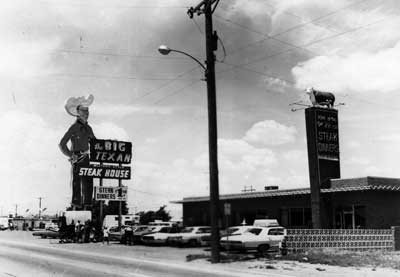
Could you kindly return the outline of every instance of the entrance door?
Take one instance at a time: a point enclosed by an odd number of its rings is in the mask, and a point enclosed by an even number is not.
[[[335,228],[342,229],[355,229],[355,227],[354,206],[353,205],[349,207],[345,207],[336,209],[335,216]]]
[[[335,216],[335,228],[338,229],[343,229],[343,215],[342,211],[336,211]]]
[[[353,229],[355,228],[354,223],[354,213],[351,211],[344,211],[343,214],[343,228],[346,229]]]

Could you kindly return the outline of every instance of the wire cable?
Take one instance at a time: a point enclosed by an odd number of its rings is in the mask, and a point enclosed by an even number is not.
[[[327,40],[346,34],[357,31],[364,28],[368,27],[372,25],[377,24],[385,20],[387,20],[387,18],[383,18],[383,19],[378,20],[371,23],[359,26],[355,28],[350,29],[337,34],[332,35],[321,39],[318,39],[302,45],[303,47],[312,45]],[[257,63],[280,55],[286,53],[290,52],[294,49],[292,48],[290,49],[284,50],[280,52],[260,58],[257,59],[246,63],[234,66],[230,69],[224,70],[216,73],[222,73],[227,72],[234,69],[235,68],[240,68],[248,71],[255,72],[257,71],[244,67],[252,64]],[[256,72],[259,73],[261,72]]]
[[[175,95],[180,93],[185,89],[192,86],[197,83],[201,81],[202,80],[196,80],[192,82],[171,93],[167,95],[164,97],[163,97],[152,104],[158,104],[168,98]]]
[[[216,3],[213,8],[211,13],[213,14],[218,5],[220,1],[221,0],[217,0]]]
[[[144,55],[136,55],[117,53],[104,52],[96,51],[87,51],[68,49],[58,49],[53,52],[71,53],[74,54],[88,55],[105,56],[126,57],[141,59],[149,59],[166,60],[170,59],[171,60],[184,60],[187,58],[181,57],[166,57],[162,58],[158,56]]]
[[[163,88],[169,85],[175,81],[179,79],[185,75],[188,74],[193,71],[199,67],[197,64],[196,66],[186,71],[181,73],[178,75],[173,79],[172,79],[158,87],[145,93],[142,95],[131,100],[135,101],[143,98],[149,95],[151,95],[157,92]]]
[[[204,33],[200,26],[198,24],[194,17],[192,19],[193,21],[200,33],[204,35]]]
[[[81,78],[105,79],[115,79],[119,80],[123,79],[130,80],[134,80],[155,81],[161,81],[165,80],[169,81],[173,81],[177,80],[177,77],[173,78],[153,77],[144,77],[124,76],[117,76],[107,75],[89,74],[85,74],[75,73],[77,74],[69,73],[61,73],[57,74],[52,74],[44,76],[46,77],[53,77],[58,78],[62,77]],[[192,79],[188,78],[184,80],[198,80],[196,79]],[[44,77],[42,76],[36,76],[39,77]]]
[[[316,55],[319,55],[319,53],[317,53],[311,50],[305,48],[301,46],[295,45],[291,43],[287,42],[264,33],[250,28],[246,26],[235,22],[229,19],[227,19],[221,16],[215,15],[214,15],[217,19],[217,20],[221,22],[224,21],[248,31],[255,33],[264,37],[267,39],[271,39],[277,41],[282,44],[284,44],[290,46],[294,48],[301,49],[301,50],[309,52]]]
[[[230,53],[228,53],[228,57],[239,52],[242,51],[247,48],[263,42],[272,38],[275,38],[281,35],[289,32],[320,20],[331,16],[344,10],[350,7],[361,3],[367,1],[371,1],[369,0],[362,0],[355,3],[350,4],[335,10],[331,12],[313,19],[304,23],[299,24],[292,27],[283,31],[265,38],[250,43],[242,47],[240,47]]]
[[[223,50],[223,52],[224,56],[223,56],[222,60],[216,60],[217,62],[224,63],[226,56],[227,56],[225,47],[223,43],[223,42],[219,36],[218,35],[218,39],[220,43]]]

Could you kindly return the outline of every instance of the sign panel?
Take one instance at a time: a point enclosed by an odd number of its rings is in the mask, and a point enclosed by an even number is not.
[[[313,187],[319,194],[319,187],[326,188],[330,185],[329,180],[335,178],[340,178],[340,160],[339,141],[338,118],[338,111],[334,109],[321,108],[317,107],[313,107],[305,109],[306,120],[307,142],[310,183],[313,195]],[[320,198],[317,194],[316,198]]]
[[[94,186],[94,190],[95,200],[101,200],[122,201],[126,201],[127,199],[127,186],[117,187],[116,187]]]
[[[321,109],[316,111],[315,115],[316,127],[316,135],[317,151],[317,155],[319,159],[323,159],[337,161],[339,160],[339,144],[338,121],[338,115],[336,111],[333,111]]]
[[[112,140],[105,140],[98,139],[90,141],[90,161],[93,162],[116,163],[123,164],[127,164],[131,163],[132,153],[132,143],[128,142]]]
[[[124,166],[100,165],[90,165],[88,166],[79,168],[79,176],[83,176],[96,178],[111,179],[123,179],[127,180],[131,178],[131,168],[129,167]]]

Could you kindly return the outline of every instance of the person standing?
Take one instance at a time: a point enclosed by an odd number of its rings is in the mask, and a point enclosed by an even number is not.
[[[128,245],[132,245],[133,243],[133,229],[131,225],[128,225],[125,230],[126,244]]]
[[[71,205],[73,210],[82,210],[91,207],[93,195],[93,177],[79,176],[79,168],[89,166],[89,141],[96,138],[91,127],[88,123],[89,111],[89,107],[95,98],[91,95],[86,99],[83,97],[76,98],[72,97],[68,99],[65,105],[67,113],[76,117],[75,123],[71,125],[60,141],[59,146],[63,154],[64,154],[68,157],[72,164],[72,198]],[[71,141],[71,148],[68,148],[67,142]]]
[[[104,226],[103,229],[103,245],[105,241],[107,241],[107,245],[109,245],[109,230],[107,226]]]
[[[67,233],[67,224],[66,220],[65,211],[60,218],[59,221],[60,226],[59,230],[60,234],[60,239],[59,243],[61,243],[65,242],[65,240]]]

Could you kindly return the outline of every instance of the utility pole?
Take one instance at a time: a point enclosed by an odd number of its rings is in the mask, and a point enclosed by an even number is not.
[[[43,198],[44,197],[38,197],[39,201],[39,220],[41,217],[41,202]]]
[[[15,219],[17,216],[18,204],[15,204]]]
[[[214,51],[217,50],[218,37],[215,31],[213,31],[212,18],[212,14],[220,0],[204,0],[194,8],[192,6],[188,11],[189,18],[193,18],[194,12],[198,15],[204,13],[205,17],[206,52],[207,59],[206,64],[207,97],[208,103],[209,155],[210,187],[210,204],[211,238],[211,262],[216,263],[220,262],[219,242],[220,235],[219,232],[219,195],[217,141],[217,123],[216,100],[215,66],[215,58]],[[216,4],[213,6],[216,1]]]

